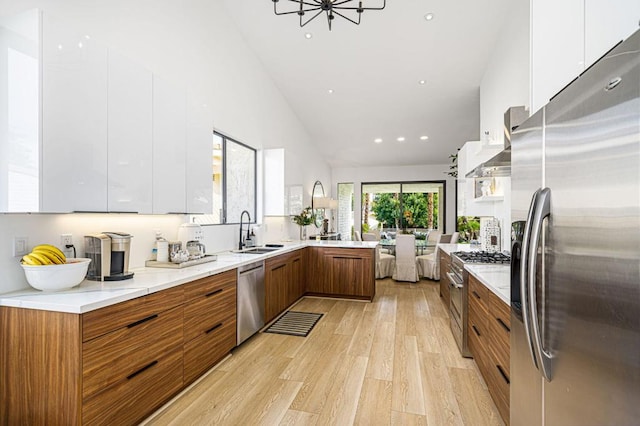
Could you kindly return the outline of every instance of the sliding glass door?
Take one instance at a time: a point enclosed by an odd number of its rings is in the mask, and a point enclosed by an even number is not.
[[[445,181],[428,182],[367,183],[362,183],[362,232],[394,232],[401,230],[408,232],[423,232],[433,230],[445,231]]]

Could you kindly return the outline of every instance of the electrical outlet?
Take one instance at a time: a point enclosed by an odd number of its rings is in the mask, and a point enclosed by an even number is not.
[[[61,242],[62,248],[64,248],[68,245],[73,245],[72,234],[61,234]]]
[[[13,242],[14,242],[13,247],[13,256],[15,257],[19,256],[23,256],[28,253],[28,238],[26,237],[14,237]]]

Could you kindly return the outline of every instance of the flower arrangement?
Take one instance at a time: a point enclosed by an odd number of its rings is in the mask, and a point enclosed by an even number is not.
[[[313,213],[311,207],[305,207],[301,212],[301,213],[292,217],[293,222],[300,226],[306,226],[311,224],[314,222],[313,217]]]

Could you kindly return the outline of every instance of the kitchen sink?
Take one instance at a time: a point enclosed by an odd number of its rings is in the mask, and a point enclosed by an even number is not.
[[[281,248],[271,247],[255,247],[251,248],[245,249],[237,251],[238,253],[249,254],[264,254],[279,250]]]

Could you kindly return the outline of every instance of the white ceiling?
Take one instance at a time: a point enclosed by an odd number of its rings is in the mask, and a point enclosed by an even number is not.
[[[490,54],[509,11],[509,0],[388,0],[384,11],[364,11],[359,27],[337,16],[333,23],[333,30],[329,32],[324,14],[300,29],[297,15],[275,16],[272,0],[224,0],[228,10],[248,44],[255,52],[332,167],[387,166],[449,163],[448,157],[467,141],[479,139],[479,86]],[[382,0],[363,0],[364,6],[378,7]],[[436,17],[427,22],[423,16],[430,12]],[[382,144],[374,144],[374,138],[383,138]],[[279,6],[287,7],[287,0],[280,0]],[[307,32],[314,34],[310,40],[304,37]],[[401,136],[407,138],[403,143],[395,140]],[[430,138],[426,141],[419,140],[422,134]]]

